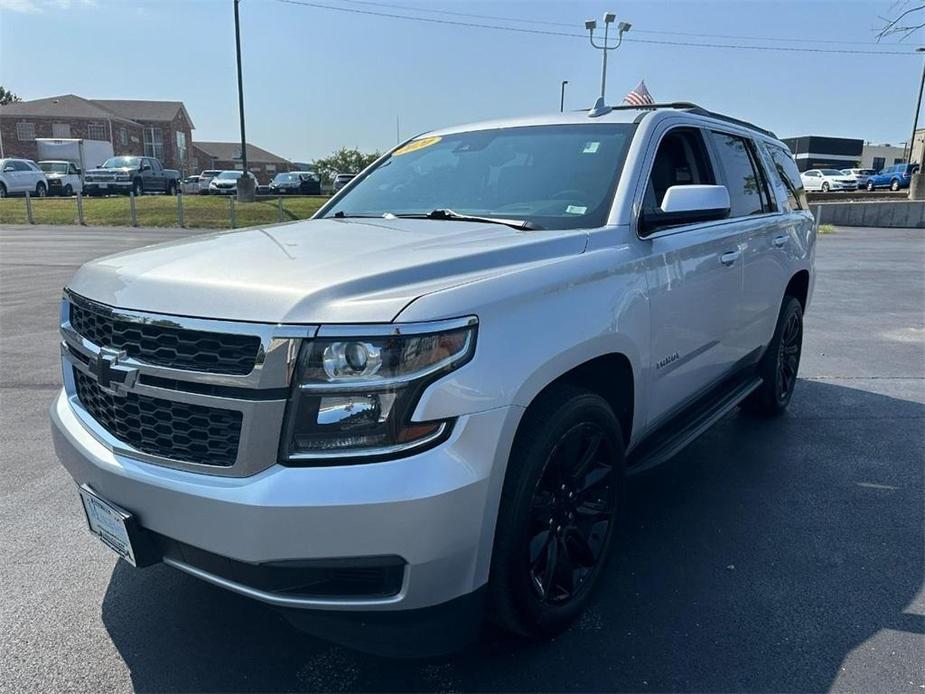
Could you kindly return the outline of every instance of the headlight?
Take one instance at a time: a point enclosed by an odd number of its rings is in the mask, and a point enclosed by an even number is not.
[[[315,339],[305,341],[300,349],[288,412],[283,456],[289,464],[318,465],[343,463],[351,459],[370,461],[402,456],[441,442],[450,434],[450,421],[412,422],[411,417],[425,387],[469,361],[474,353],[478,320],[472,317],[429,324],[322,328]]]

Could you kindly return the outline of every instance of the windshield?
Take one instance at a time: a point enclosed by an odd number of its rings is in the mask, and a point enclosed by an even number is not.
[[[66,162],[40,162],[38,165],[41,170],[46,173],[58,173],[67,174],[70,165]]]
[[[101,168],[109,169],[120,168],[138,168],[140,165],[140,158],[132,156],[121,156],[110,158],[104,163]]]
[[[583,124],[574,125],[535,126],[476,131],[418,139],[400,148],[362,179],[327,212],[325,216],[426,214],[435,210],[451,210],[456,213],[506,219],[525,220],[535,227],[555,229],[601,226],[605,223],[614,191],[635,126],[628,124]]]
[[[285,173],[280,173],[275,176],[273,180],[278,183],[298,180],[298,178],[295,174]]]
[[[221,179],[229,179],[234,180],[240,178],[244,172],[238,171],[223,171],[215,177]]]
[[[841,171],[832,169],[825,169],[820,172],[826,176],[842,176],[844,175]]]

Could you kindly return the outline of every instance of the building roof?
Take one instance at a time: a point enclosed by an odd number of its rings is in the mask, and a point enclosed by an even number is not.
[[[195,128],[183,102],[177,101],[143,100],[125,100],[93,99],[92,103],[130,120],[159,121],[170,121],[174,119],[178,112],[182,112],[191,128]]]
[[[205,142],[195,141],[191,144],[207,155],[219,161],[235,161],[241,159],[241,148],[240,143],[230,142]],[[248,162],[271,163],[290,163],[287,159],[274,154],[252,144],[248,143],[247,148]]]
[[[0,107],[0,117],[43,117],[78,118],[125,121],[132,122],[127,118],[91,101],[72,94],[63,95],[33,100],[9,103]]]

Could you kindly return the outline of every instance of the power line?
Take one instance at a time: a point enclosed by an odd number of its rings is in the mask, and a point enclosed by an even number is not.
[[[274,0],[279,3],[337,11],[347,13],[437,24],[497,30],[540,35],[587,39],[587,35],[566,32],[470,22],[455,20],[406,15],[380,11],[356,9],[303,0]],[[642,44],[702,48],[729,49],[761,51],[838,54],[847,55],[903,55],[907,56],[916,55],[913,51],[882,51],[855,49],[830,49],[803,47],[775,46],[757,46],[728,44],[624,38],[624,42]]]
[[[351,4],[411,11],[488,20],[502,22],[510,22],[530,24],[574,28],[575,24],[557,21],[487,15],[389,3],[375,2],[368,0],[337,0],[341,2]],[[714,38],[773,42],[800,43],[804,42],[849,45],[857,45],[858,41],[825,39],[820,39],[811,37],[797,38],[736,35],[655,30],[645,30],[633,28],[633,33],[674,36],[685,36],[695,38]],[[892,46],[901,44],[894,42],[878,44]]]

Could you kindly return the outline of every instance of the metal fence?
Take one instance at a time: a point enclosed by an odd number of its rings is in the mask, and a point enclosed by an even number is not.
[[[255,223],[280,223],[300,218],[285,208],[282,197],[261,196],[255,203],[238,203],[234,196],[226,196],[227,203],[223,213],[218,213],[219,205],[215,205],[204,211],[198,206],[186,203],[182,192],[175,194],[176,205],[168,212],[159,202],[156,210],[142,210],[150,217],[153,213],[157,220],[156,226],[170,226],[172,221],[176,227],[205,226],[236,228],[242,220],[245,226]],[[7,206],[3,213],[13,211],[15,219],[30,224],[45,223],[37,209],[49,203],[55,206],[49,219],[54,223],[76,223],[80,225],[94,224],[95,219],[89,219],[85,206],[86,197],[79,193],[71,198],[38,198],[39,202],[27,192],[23,199],[23,207],[18,210],[9,206],[15,203],[11,197],[2,201]],[[125,200],[125,208],[111,209],[104,224],[112,224],[114,216],[118,221],[134,227],[139,227],[139,208],[149,201],[163,201],[166,196],[136,196],[131,191],[127,197],[111,197],[106,200]],[[4,213],[0,223],[9,223]],[[258,214],[254,214],[254,205],[259,205]],[[71,201],[70,214],[67,206],[65,201]],[[164,218],[169,215],[169,221]]]

